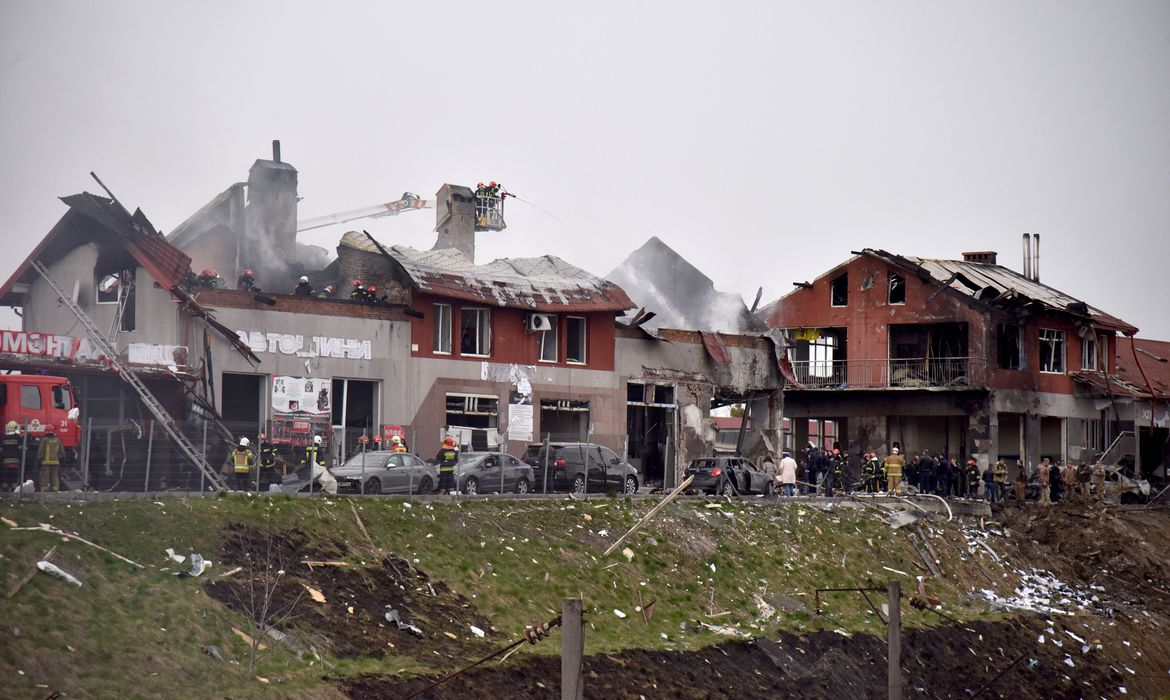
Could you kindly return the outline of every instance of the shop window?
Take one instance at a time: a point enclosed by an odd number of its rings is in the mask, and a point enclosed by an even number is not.
[[[906,298],[906,289],[905,280],[903,276],[895,272],[889,272],[888,277],[888,303],[892,305],[905,304]]]
[[[472,308],[468,309],[461,309],[461,338],[460,351],[461,355],[484,356],[489,356],[491,348],[490,310],[486,309]]]
[[[451,332],[452,312],[450,304],[434,304],[433,309],[433,352],[437,354],[448,354],[452,353],[451,344]]]
[[[1016,324],[997,324],[997,365],[1000,369],[1017,370],[1023,369],[1020,329]]]
[[[558,362],[559,321],[557,317],[549,314],[550,330],[536,332],[539,349],[539,359],[543,362]]]
[[[831,306],[836,307],[845,307],[848,303],[848,275],[845,273],[832,280],[830,286]]]
[[[586,364],[586,350],[587,326],[585,317],[577,317],[569,316],[567,320],[567,340],[566,359],[568,363]]]
[[[1040,372],[1049,373],[1065,373],[1065,331],[1050,329],[1041,329],[1039,338],[1040,360]]]

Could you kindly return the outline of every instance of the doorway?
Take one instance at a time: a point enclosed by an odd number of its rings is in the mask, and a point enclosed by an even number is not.
[[[249,436],[252,440],[261,430],[264,420],[265,403],[263,398],[265,384],[263,375],[222,373],[221,414],[223,421],[236,437]]]
[[[355,452],[360,439],[363,434],[371,436],[379,434],[380,429],[377,412],[378,382],[352,379],[336,379],[332,380],[333,403],[332,408],[332,421],[334,428],[334,437],[333,444],[337,463],[343,462],[347,456]]]

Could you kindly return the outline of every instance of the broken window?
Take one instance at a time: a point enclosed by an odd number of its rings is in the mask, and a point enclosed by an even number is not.
[[[831,306],[836,307],[843,307],[847,306],[848,300],[848,274],[844,273],[831,281],[830,286]]]
[[[808,375],[812,377],[832,377],[836,342],[835,336],[823,335],[817,339],[809,343],[809,364]]]
[[[1065,373],[1065,332],[1061,330],[1049,329],[1040,329],[1039,341],[1040,357],[1040,371],[1046,373]]]
[[[490,309],[468,308],[470,309],[461,309],[461,339],[460,352],[464,355],[486,356],[490,355],[491,334],[490,329]]]
[[[1097,370],[1097,342],[1095,336],[1088,332],[1082,339],[1081,348],[1081,370]]]
[[[433,352],[441,354],[451,354],[451,306],[447,304],[434,304],[433,311]]]
[[[890,271],[888,275],[888,304],[905,304],[906,298],[906,293],[905,280],[903,276],[895,272]]]
[[[446,410],[446,421],[448,428],[459,427],[478,429],[495,428],[497,424],[499,401],[498,396],[455,393],[448,393],[445,398]]]
[[[537,332],[537,336],[539,349],[539,360],[543,362],[558,362],[558,328],[559,326],[557,317],[553,315],[548,315],[550,326],[549,330]]]
[[[567,362],[584,364],[586,360],[586,351],[587,327],[585,318],[569,316],[567,320],[567,339],[566,358]]]
[[[100,304],[112,304],[117,303],[122,284],[121,278],[119,274],[106,274],[98,277],[96,285],[97,293],[96,302]]]
[[[654,385],[653,404],[659,406],[674,406],[675,402],[675,387],[668,385]]]
[[[1021,339],[1019,325],[1000,323],[997,327],[997,366],[1001,369],[1018,370],[1023,369]]]

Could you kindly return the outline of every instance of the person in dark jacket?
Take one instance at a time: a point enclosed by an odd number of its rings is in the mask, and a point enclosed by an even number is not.
[[[981,479],[981,473],[974,458],[969,458],[967,462],[966,473],[966,486],[967,490],[965,495],[969,498],[978,498]]]
[[[456,488],[455,477],[455,468],[459,458],[459,448],[454,436],[449,434],[445,437],[436,457],[438,464],[439,481],[438,488],[440,492],[452,491]]]
[[[951,473],[949,460],[944,453],[938,452],[935,458],[935,471],[936,491],[937,495],[946,498],[949,494]]]
[[[20,477],[22,439],[16,421],[8,421],[6,428],[6,432],[0,444],[0,458],[2,462],[0,466],[0,487],[6,492],[11,492],[18,484]]]
[[[292,293],[297,296],[308,297],[313,296],[314,291],[307,276],[301,276]]]
[[[995,473],[990,465],[982,472],[982,480],[984,484],[984,489],[990,504],[997,503],[998,490],[995,481]]]
[[[935,462],[927,450],[923,450],[919,458],[919,480],[918,484],[920,493],[933,493],[935,477]]]

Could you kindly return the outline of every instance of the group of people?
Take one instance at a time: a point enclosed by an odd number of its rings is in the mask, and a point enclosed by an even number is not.
[[[35,450],[35,464],[40,467],[38,471],[24,474],[25,480],[35,476],[34,485],[37,490],[55,492],[60,490],[60,467],[65,455],[65,448],[52,426],[47,427],[42,436],[32,439],[32,443],[20,432],[20,427],[15,420],[7,422],[4,435],[0,442],[0,488],[9,493],[21,485],[21,467],[25,462],[25,455],[29,452]]]
[[[883,460],[874,452],[863,453],[857,461],[838,446],[828,451],[811,441],[802,452],[798,461],[786,450],[778,465],[769,452],[762,461],[763,471],[773,476],[778,491],[790,496],[796,493],[830,496],[843,492],[856,492],[901,494],[907,486],[913,486],[916,492],[948,497],[981,498],[993,503],[1005,502],[1009,495],[1009,471],[1006,462],[1000,459],[982,469],[973,457],[964,463],[942,451],[925,450],[907,459],[897,442]],[[1094,494],[1101,499],[1106,473],[1103,463],[1059,466],[1045,457],[1036,472],[1041,504],[1049,504],[1061,500],[1061,493],[1087,500]],[[1014,498],[1019,502],[1025,501],[1028,479],[1025,469],[1018,468],[1014,484]]]
[[[261,433],[259,437],[259,460],[252,449],[250,439],[242,436],[235,447],[227,454],[221,472],[233,490],[242,491],[268,491],[271,484],[281,484],[287,471],[287,464],[268,435]],[[305,449],[298,464],[301,469],[306,469],[311,480],[320,484],[322,490],[328,493],[337,493],[337,480],[327,469],[327,452],[322,436],[316,435]],[[383,451],[383,442],[381,436],[376,434],[372,439],[363,434],[357,441],[358,449],[364,452]],[[395,434],[389,441],[389,452],[404,453],[409,451],[405,439]],[[278,465],[281,469],[278,475]]]
[[[387,303],[387,296],[383,295],[379,296],[378,290],[375,284],[364,285],[360,279],[354,279],[352,288],[350,294],[350,300],[361,303],[374,305]]]

